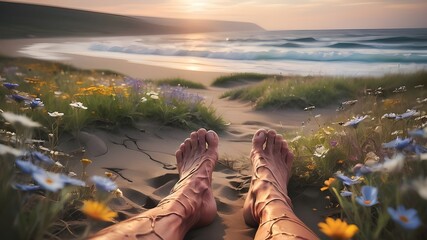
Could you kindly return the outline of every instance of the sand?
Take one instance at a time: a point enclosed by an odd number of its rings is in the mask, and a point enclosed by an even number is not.
[[[162,126],[152,123],[143,122],[138,124],[136,128],[124,128],[114,132],[98,129],[85,129],[80,136],[80,141],[86,148],[86,156],[94,162],[89,168],[89,173],[101,175],[108,170],[117,173],[117,182],[125,198],[113,200],[113,210],[119,211],[119,221],[156,206],[160,199],[166,196],[178,179],[174,153],[184,139],[189,136],[191,131]],[[218,98],[225,89],[221,88],[210,87],[206,90],[190,90],[205,97],[206,104],[212,104],[229,124],[227,131],[219,133],[220,140],[219,151],[220,161],[232,160],[242,165],[248,165],[248,157],[251,147],[252,134],[259,128],[274,129],[280,133],[299,130],[302,122],[306,122],[309,117],[308,113],[300,110],[266,111],[254,111],[250,103],[222,99]],[[242,214],[242,206],[249,186],[250,172],[246,171],[233,170],[220,163],[216,166],[213,176],[213,189],[218,208],[218,214],[215,220],[211,225],[190,231],[185,239],[201,239],[205,240],[232,239],[253,239],[255,230],[245,225]],[[216,78],[224,73],[211,73],[180,70],[136,64],[121,60],[76,56],[64,62],[78,67],[114,70],[134,77],[154,79],[172,77],[181,77],[200,82],[207,86]],[[308,186],[290,189],[290,196],[293,201],[296,214],[312,229],[318,233],[317,224],[328,213],[325,207],[328,203],[318,186]],[[18,53],[19,49],[33,42],[47,41],[45,39],[26,40],[0,41],[1,46],[0,53],[12,56],[24,56]],[[64,151],[74,152],[75,139],[63,136],[61,147]],[[331,115],[335,109],[316,109],[313,114]],[[73,169],[80,169],[79,161],[71,161],[67,164]],[[53,39],[53,41],[64,41],[64,39]],[[309,132],[310,125],[305,129]]]

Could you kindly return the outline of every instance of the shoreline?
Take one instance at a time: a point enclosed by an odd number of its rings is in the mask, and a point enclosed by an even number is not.
[[[131,62],[129,61],[111,58],[87,56],[75,54],[61,54],[69,59],[47,60],[33,57],[19,52],[19,51],[27,46],[37,43],[52,43],[68,41],[81,41],[82,38],[38,38],[36,39],[26,39],[4,40],[0,40],[0,54],[11,57],[23,57],[55,62],[59,62],[64,64],[68,64],[78,68],[87,69],[110,70],[118,72],[129,76],[146,80],[156,80],[168,78],[182,78],[193,81],[196,81],[208,86],[218,77],[229,74],[231,73],[220,72],[198,71],[187,70],[164,67]]]

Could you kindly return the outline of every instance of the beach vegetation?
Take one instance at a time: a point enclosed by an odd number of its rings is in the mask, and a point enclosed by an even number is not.
[[[352,224],[358,228],[353,238],[362,239],[421,239],[425,237],[425,230],[422,226],[427,222],[427,206],[424,193],[426,188],[427,160],[427,104],[425,87],[415,80],[420,73],[415,73],[404,79],[414,79],[406,82],[406,87],[395,87],[401,83],[395,83],[391,89],[382,86],[381,94],[366,95],[362,91],[355,102],[338,102],[339,107],[335,115],[314,117],[317,107],[308,107],[307,112],[307,123],[313,121],[314,129],[306,129],[305,124],[296,132],[287,134],[289,145],[295,155],[292,182],[309,185],[317,184],[320,191],[325,192],[332,203],[325,207],[335,209],[339,213],[331,213],[328,217]],[[334,225],[330,219],[319,225],[321,232],[333,239],[347,239],[352,238],[347,236],[342,238],[332,235],[332,229],[326,225]],[[370,87],[378,87],[373,82]]]
[[[166,85],[179,87],[177,86],[179,86],[192,89],[207,89],[205,88],[207,87],[200,83],[194,82],[181,78],[167,78],[169,79],[164,79],[156,80],[154,83],[158,86]]]
[[[273,76],[267,74],[253,73],[234,73],[229,75],[223,76],[221,76],[214,80],[214,81],[211,86],[221,87],[225,87],[234,86],[234,85],[243,83],[248,82],[258,82]]]
[[[255,109],[269,109],[267,108],[280,109],[291,108],[302,109],[314,105],[318,107],[324,107],[347,101],[352,100],[360,96],[369,95],[386,98],[405,91],[408,89],[423,91],[423,88],[414,88],[418,86],[423,86],[427,77],[427,72],[421,71],[410,74],[392,74],[379,77],[344,77],[308,76],[306,77],[298,76],[282,78],[269,78],[250,86],[240,87],[225,92],[221,97],[233,100],[240,100],[252,102]]]

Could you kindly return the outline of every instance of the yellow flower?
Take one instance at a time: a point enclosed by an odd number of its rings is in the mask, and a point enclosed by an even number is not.
[[[85,167],[93,162],[89,159],[85,158],[84,158],[80,160],[83,166]]]
[[[82,212],[89,217],[96,220],[113,222],[115,217],[117,217],[117,213],[113,211],[109,208],[103,203],[95,201],[89,200],[85,200],[83,205],[81,209]]]
[[[334,220],[334,219],[330,217],[326,218],[326,224],[325,222],[321,222],[317,225],[323,233],[332,239],[337,240],[344,240],[352,238],[358,231],[359,230],[357,226],[353,224],[349,224],[346,222],[339,219]]]
[[[330,185],[337,179],[333,178],[329,178],[329,179],[324,181],[325,186],[320,189],[321,191],[325,191],[325,190],[329,189]]]

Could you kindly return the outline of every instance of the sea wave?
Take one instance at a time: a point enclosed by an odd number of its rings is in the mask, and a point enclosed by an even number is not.
[[[197,50],[170,48],[165,47],[161,48],[153,46],[143,46],[137,45],[123,46],[111,45],[99,43],[94,43],[88,48],[93,51],[114,52],[132,54],[148,55],[171,56],[185,56],[205,58],[232,60],[283,60],[306,61],[320,61],[365,62],[401,63],[427,63],[427,54],[423,53],[418,53],[396,52],[391,53],[387,52],[375,53],[365,52],[324,50],[304,51],[290,50],[292,51],[270,49],[266,51],[245,51],[241,50],[221,51]]]
[[[364,42],[368,42],[383,43],[404,43],[423,42],[427,42],[427,40],[426,38],[418,37],[407,37],[401,36],[399,37],[393,37],[379,38],[367,40],[364,40]]]

